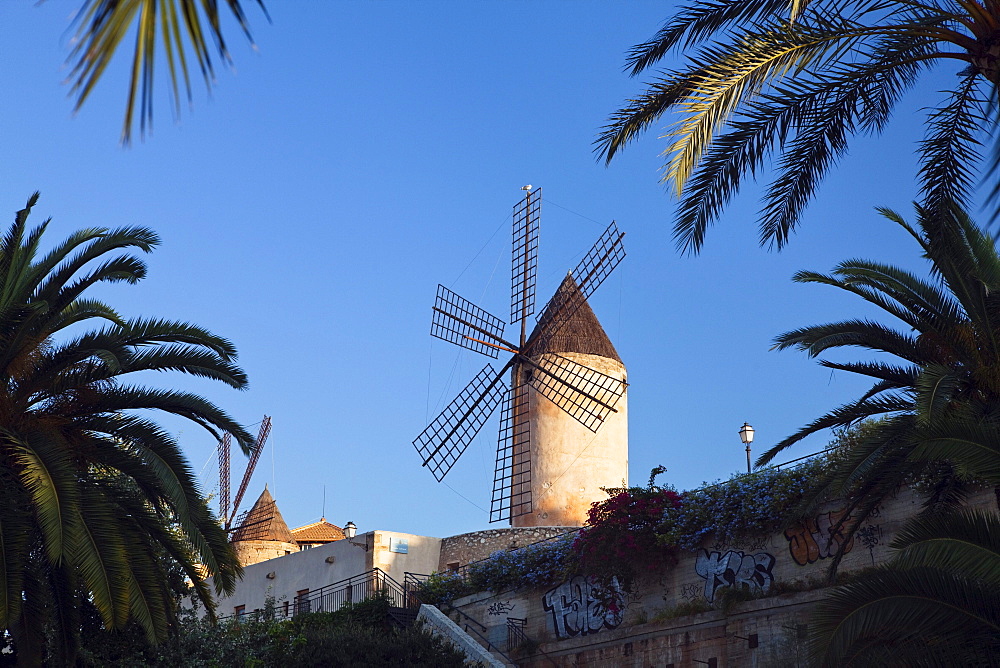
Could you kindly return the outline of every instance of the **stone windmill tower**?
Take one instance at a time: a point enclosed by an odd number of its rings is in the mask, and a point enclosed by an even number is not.
[[[601,487],[619,487],[628,482],[628,458],[627,392],[623,394],[595,432],[564,410],[569,402],[551,399],[529,384],[528,395],[528,412],[532,447],[527,449],[530,457],[532,513],[512,517],[512,526],[578,526],[584,524],[592,503],[607,498]],[[558,292],[578,294],[553,301],[558,304],[581,303],[550,336],[542,332],[532,337],[537,342],[524,353],[537,365],[544,366],[554,358],[562,358],[620,381],[623,388],[627,383],[626,369],[614,347],[587,301],[579,295],[579,290],[572,276],[566,276]],[[559,317],[547,318],[543,312],[540,322],[559,321]]]
[[[586,300],[624,258],[623,237],[613,221],[579,265],[569,273],[543,310],[529,336],[526,319],[534,313],[535,285],[541,192],[526,187],[525,199],[514,207],[511,324],[520,323],[519,344],[503,339],[504,322],[439,284],[430,334],[496,359],[501,351],[513,354],[498,372],[489,363],[412,443],[439,482],[447,474],[498,405],[502,408],[490,522],[509,520],[514,527],[584,525],[591,503],[606,498],[600,487],[619,487],[627,478],[626,369]]]

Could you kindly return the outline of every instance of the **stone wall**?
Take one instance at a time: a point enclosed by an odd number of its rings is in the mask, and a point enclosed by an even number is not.
[[[661,666],[791,666],[804,665],[804,639],[811,609],[822,593],[834,547],[844,539],[834,530],[843,505],[833,502],[809,519],[751,543],[730,545],[706,542],[699,551],[682,553],[675,567],[639,580],[630,592],[619,592],[618,610],[611,613],[598,604],[589,579],[581,575],[554,586],[513,591],[496,596],[484,593],[457,600],[454,605],[486,627],[486,637],[503,648],[506,644],[508,619],[539,647],[531,656],[519,658],[519,665],[526,666]],[[888,544],[905,521],[919,511],[923,498],[907,489],[888,501],[858,529],[838,570],[845,574],[884,562],[889,556]],[[984,490],[970,497],[969,504],[996,510],[997,500],[991,490]],[[762,598],[734,603],[727,593],[734,590],[748,591]]]
[[[297,552],[301,549],[296,543],[289,543],[277,541],[253,540],[237,541],[233,544],[241,565],[244,567]]]
[[[461,566],[483,559],[496,551],[522,547],[576,530],[578,527],[535,527],[513,528],[509,527],[472,532],[441,539],[441,548],[439,564],[437,570],[443,572],[451,569],[452,563]]]

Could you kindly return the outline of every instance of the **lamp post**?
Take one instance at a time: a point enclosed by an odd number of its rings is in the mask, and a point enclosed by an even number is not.
[[[747,469],[748,473],[751,473],[751,449],[750,444],[752,443],[754,436],[754,428],[745,422],[739,431],[741,442],[746,445],[747,465]]]
[[[367,552],[368,551],[367,538],[364,545],[356,543],[353,540],[357,533],[357,527],[353,522],[349,521],[344,527],[343,531],[346,539],[352,545],[363,549]]]

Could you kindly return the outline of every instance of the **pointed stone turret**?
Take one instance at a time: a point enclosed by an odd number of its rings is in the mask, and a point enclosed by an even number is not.
[[[263,492],[232,535],[231,541],[243,566],[292,553],[299,550],[296,540],[281,514],[275,501],[265,485]]]
[[[530,456],[530,478],[532,513],[512,518],[512,526],[583,526],[592,503],[608,498],[601,488],[627,486],[628,468],[627,396],[623,394],[593,432],[569,413],[580,415],[579,406],[588,400],[581,394],[562,386],[563,396],[555,396],[551,386],[544,396],[531,380],[533,374],[544,373],[526,366],[530,454],[515,446],[515,465],[523,457]],[[572,385],[611,401],[595,384],[602,377],[589,370],[626,382],[626,370],[616,350],[572,276],[567,275],[539,319],[536,339],[524,352],[535,363],[542,363],[549,356],[547,365]],[[580,366],[568,369],[564,363],[555,359],[556,354]],[[554,395],[559,405],[548,398]]]

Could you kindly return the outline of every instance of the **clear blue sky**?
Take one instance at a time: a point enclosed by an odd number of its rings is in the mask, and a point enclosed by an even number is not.
[[[203,392],[248,425],[271,414],[274,428],[243,508],[269,483],[290,526],[318,520],[326,487],[326,517],[335,523],[443,536],[487,527],[497,426],[490,422],[442,486],[422,467],[410,442],[486,360],[429,337],[430,306],[439,281],[502,317],[508,310],[510,211],[525,183],[544,187],[539,295],[542,303],[612,218],[626,233],[627,259],[592,301],[629,371],[630,481],[641,485],[658,463],[670,470],[660,480],[685,489],[736,472],[746,463],[736,430],[747,420],[757,429],[756,453],[821,413],[858,395],[864,386],[841,372],[832,374],[798,352],[769,352],[773,336],[794,327],[871,313],[836,290],[792,284],[796,269],[829,270],[837,261],[860,256],[922,267],[903,231],[877,217],[871,207],[884,204],[908,211],[915,192],[913,142],[919,135],[919,109],[935,99],[914,97],[886,137],[859,142],[809,210],[801,230],[781,254],[757,247],[755,193],[747,191],[712,231],[701,257],[680,257],[670,237],[672,202],[658,181],[662,142],[651,132],[608,169],[596,162],[590,144],[605,119],[639,84],[622,73],[625,51],[652,35],[671,8],[662,2],[268,2],[272,25],[247,1],[259,53],[229,30],[236,71],[221,68],[212,97],[197,88],[193,108],[173,119],[165,85],[160,85],[154,136],[126,150],[117,145],[128,62],[117,61],[86,107],[74,118],[64,79],[74,1],[0,3],[2,25],[0,207],[10,217],[34,189],[42,192],[35,219],[53,216],[49,244],[80,227],[143,224],[162,234],[163,246],[149,257],[150,277],[137,287],[109,287],[103,295],[126,313],[194,321],[235,340],[252,386],[243,394],[200,381],[174,379],[179,386]],[[193,425],[170,422],[209,492],[218,484],[213,440]],[[823,448],[826,435],[790,452],[788,458]]]

